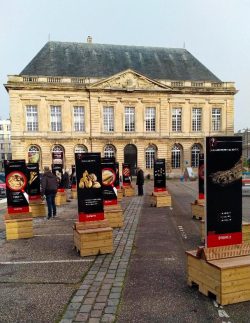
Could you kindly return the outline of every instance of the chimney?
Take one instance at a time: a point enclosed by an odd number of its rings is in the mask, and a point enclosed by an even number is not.
[[[87,43],[92,43],[92,38],[93,37],[89,36],[87,38]]]

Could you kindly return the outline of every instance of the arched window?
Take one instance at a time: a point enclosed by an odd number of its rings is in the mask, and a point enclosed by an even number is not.
[[[28,162],[31,163],[40,163],[41,156],[41,152],[39,147],[35,145],[31,145],[28,150]]]
[[[78,145],[74,147],[76,148],[75,149],[74,152],[77,153],[84,153],[88,152],[88,150],[86,146],[82,145]]]
[[[154,161],[156,157],[156,147],[152,145],[148,146],[148,147],[145,152],[146,168],[148,169],[152,169],[154,165]]]
[[[200,151],[201,153],[201,148],[199,144],[194,144],[191,149],[191,166],[194,167],[198,167],[199,155]]]
[[[106,145],[104,149],[104,157],[106,158],[115,157],[116,153],[116,150],[114,146],[112,145]]]
[[[181,166],[181,149],[180,145],[175,144],[172,149],[171,152],[171,164],[172,168],[180,168]]]

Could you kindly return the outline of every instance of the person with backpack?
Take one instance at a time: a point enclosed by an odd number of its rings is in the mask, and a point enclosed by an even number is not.
[[[51,219],[51,217],[55,217],[57,211],[55,201],[58,185],[57,177],[52,173],[48,166],[44,166],[44,174],[42,175],[41,182],[41,196],[45,196],[47,204],[48,212],[47,219]]]

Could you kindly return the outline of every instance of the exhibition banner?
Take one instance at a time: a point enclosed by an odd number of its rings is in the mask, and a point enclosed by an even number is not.
[[[122,182],[124,187],[129,186],[131,186],[131,169],[130,164],[126,163],[123,163],[122,166]]]
[[[28,180],[27,191],[29,196],[29,200],[36,200],[41,199],[40,188],[40,183],[39,168],[39,164],[37,163],[28,163],[27,165],[26,163],[27,171],[27,176]]]
[[[166,172],[165,163],[165,159],[158,159],[154,161],[154,192],[161,192],[166,191]]]
[[[116,166],[115,159],[113,158],[103,158],[101,159],[102,177],[102,185],[103,195],[104,205],[113,205],[117,204],[117,190],[115,186],[116,178],[117,177],[116,172],[117,168]]]
[[[62,168],[62,164],[52,164],[52,173],[56,175],[58,183],[58,192],[64,192],[64,190],[62,180],[63,171]]]
[[[5,176],[6,182],[7,204],[8,214],[15,213],[29,213],[29,200],[27,192],[27,170],[25,160],[4,160]]]
[[[198,165],[198,186],[199,192],[198,197],[200,200],[204,199],[204,154],[202,153],[199,154]]]
[[[103,220],[104,218],[102,183],[101,157],[100,153],[75,153],[75,160],[76,170],[77,184],[78,206],[79,220],[80,222],[87,221],[92,221]]]
[[[52,152],[52,164],[61,165],[63,165],[63,152],[61,151],[57,151],[59,152]]]
[[[206,215],[206,247],[212,247],[230,245],[242,243],[242,136],[226,136],[224,137],[206,137],[206,150],[205,163],[206,167],[205,174]]]

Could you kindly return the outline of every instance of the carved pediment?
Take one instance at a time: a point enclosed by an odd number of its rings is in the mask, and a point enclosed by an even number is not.
[[[90,86],[91,89],[108,89],[113,90],[136,91],[140,91],[144,90],[151,91],[166,91],[172,89],[159,82],[150,79],[132,70],[128,70],[123,72],[122,72],[113,76],[109,78],[95,83]]]

